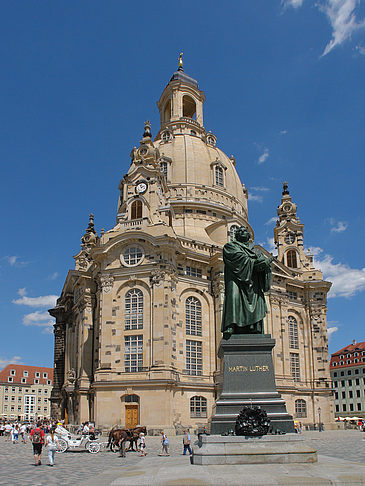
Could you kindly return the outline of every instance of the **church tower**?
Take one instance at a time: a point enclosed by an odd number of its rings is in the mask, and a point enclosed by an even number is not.
[[[92,214],[88,227],[81,241],[81,250],[75,257],[75,269],[69,271],[62,293],[51,313],[55,318],[55,385],[51,395],[52,415],[76,424],[90,419],[100,426],[109,427],[117,423],[130,428],[145,424],[150,432],[162,430],[175,435],[188,426],[195,429],[208,423],[218,391],[219,381],[219,365],[217,353],[221,337],[220,327],[224,293],[222,248],[239,226],[246,226],[253,237],[247,214],[247,192],[236,171],[234,157],[229,157],[218,148],[216,136],[204,127],[203,118],[205,95],[199,88],[197,81],[185,73],[180,59],[179,68],[172,76],[157,103],[160,115],[160,125],[153,140],[151,123],[145,122],[142,138],[131,151],[130,168],[121,176],[115,226],[97,235]],[[285,251],[279,254],[285,259],[276,262],[278,287],[269,298],[274,299],[286,286],[287,278],[295,286],[305,273],[299,268],[288,268]],[[285,245],[285,232],[296,233],[298,261],[306,262],[299,246],[300,223],[279,218],[281,224],[275,229],[278,245]],[[272,315],[266,324],[275,337],[283,333],[275,307],[271,307]],[[290,394],[295,390],[289,368],[278,364],[284,387],[290,381]]]

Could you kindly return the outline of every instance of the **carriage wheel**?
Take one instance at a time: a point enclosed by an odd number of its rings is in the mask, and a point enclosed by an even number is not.
[[[58,440],[60,448],[55,452],[62,453],[63,453],[67,451],[68,447],[67,441],[61,438],[59,439]]]
[[[87,445],[87,449],[90,453],[95,454],[99,452],[100,450],[100,444],[96,442],[91,442]]]
[[[115,453],[117,453],[119,450],[119,446],[114,442],[112,442],[110,446],[111,451]]]

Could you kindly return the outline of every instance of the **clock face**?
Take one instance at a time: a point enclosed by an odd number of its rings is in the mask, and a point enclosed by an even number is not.
[[[146,192],[147,188],[147,183],[143,182],[141,182],[137,184],[136,188],[136,192],[140,194],[142,194]]]
[[[290,204],[286,204],[283,208],[283,210],[287,212],[290,211],[291,207],[291,206]]]
[[[288,244],[293,244],[295,240],[295,235],[292,233],[288,233],[290,234],[287,234],[285,238],[285,242]]]

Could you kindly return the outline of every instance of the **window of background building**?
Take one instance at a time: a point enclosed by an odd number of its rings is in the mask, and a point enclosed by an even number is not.
[[[360,395],[360,390],[356,390],[356,395],[359,399]]]
[[[295,414],[297,418],[303,418],[307,417],[307,412],[306,401],[302,399],[299,399],[295,401]]]
[[[186,369],[188,374],[193,375],[202,375],[202,344],[200,341],[186,340]]]
[[[334,377],[337,377],[337,372],[334,372]]]
[[[143,367],[143,335],[135,335],[133,336],[125,336],[124,360],[125,368],[125,372],[134,372],[141,371]]]
[[[342,411],[346,411],[346,404],[343,404],[342,407]]]
[[[355,369],[355,374],[359,374],[359,369]]]
[[[202,336],[202,315],[201,304],[199,300],[192,296],[186,299],[186,307],[185,305],[186,313],[186,334],[191,335]]]
[[[344,390],[342,393],[342,398],[345,399],[346,398],[346,394]]]
[[[296,319],[292,316],[288,316],[289,337],[289,347],[292,349],[299,349],[298,338],[298,327]]]
[[[10,374],[11,376],[15,376],[16,375],[16,371],[12,369],[11,371],[10,369]]]
[[[139,289],[130,289],[126,294],[125,299],[125,330],[138,329],[143,329],[143,292]]]
[[[338,392],[335,392],[334,396],[335,394],[335,399],[338,399]]]
[[[343,380],[341,380],[341,386],[344,387],[345,385],[345,381]]]
[[[206,418],[207,416],[207,399],[201,396],[195,396],[190,399],[190,416],[193,418]]]
[[[296,301],[298,297],[297,292],[292,291],[288,290],[287,289],[287,293],[289,300],[294,301]]]
[[[357,403],[357,410],[360,411],[361,411],[361,403]]]
[[[352,374],[350,369],[349,371],[348,369],[347,374],[347,375],[351,375]]]
[[[339,405],[334,406],[336,407],[336,412],[339,412]]]
[[[356,385],[360,385],[360,381],[358,377],[356,380]]]
[[[234,241],[235,239],[235,234],[236,232],[239,227],[238,225],[233,225],[230,227],[229,234],[229,241]]]
[[[335,388],[339,387],[338,386],[338,382],[336,381],[333,382]]]
[[[351,389],[349,392],[349,398],[353,398],[353,393]]]
[[[352,403],[348,406],[350,407],[350,411],[354,411],[354,405]]]
[[[352,381],[350,378],[348,381],[348,386],[352,386]]]
[[[293,377],[295,382],[301,381],[300,380],[300,367],[299,354],[295,353],[290,353],[290,370],[292,377]]]

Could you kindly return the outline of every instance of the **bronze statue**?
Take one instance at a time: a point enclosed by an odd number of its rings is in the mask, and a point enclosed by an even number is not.
[[[225,288],[225,298],[221,329],[225,340],[229,339],[232,334],[264,334],[263,320],[267,312],[264,292],[269,291],[271,280],[271,264],[273,257],[266,258],[261,251],[254,248],[254,244],[250,240],[250,234],[246,227],[239,227],[235,233],[235,239],[226,244],[223,249]]]

